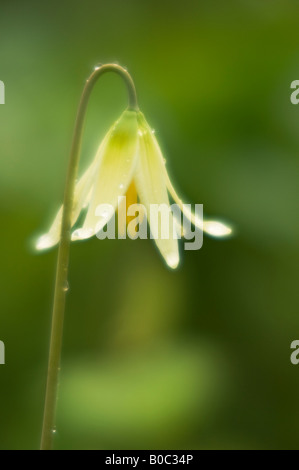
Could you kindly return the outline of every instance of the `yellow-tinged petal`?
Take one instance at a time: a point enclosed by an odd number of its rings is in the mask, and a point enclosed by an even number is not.
[[[170,208],[163,170],[164,164],[160,156],[160,150],[156,143],[156,140],[142,113],[138,113],[139,131],[139,156],[134,177],[135,184],[140,201],[146,208],[148,221],[150,225],[151,234],[155,241],[158,248],[169,267],[174,269],[178,266],[179,258],[178,240],[174,236],[174,224],[173,215]],[[158,223],[152,224],[151,213],[153,209],[153,205],[160,206],[163,213],[159,215]],[[163,237],[163,224],[168,225],[169,231],[167,235]]]
[[[72,239],[81,239],[88,238],[94,235],[98,232],[105,226],[112,214],[109,212],[109,216],[107,219],[107,204],[116,209],[119,197],[123,196],[127,191],[132,179],[136,164],[138,153],[137,112],[126,110],[113,127],[110,137],[107,141],[103,151],[103,155],[97,173],[91,197],[89,208],[82,228],[77,230],[73,234]],[[97,209],[99,205],[103,205],[103,213]]]

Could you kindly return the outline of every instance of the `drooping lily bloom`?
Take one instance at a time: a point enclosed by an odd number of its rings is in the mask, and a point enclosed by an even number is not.
[[[148,215],[152,205],[170,205],[168,192],[177,205],[186,213],[186,208],[174,189],[167,172],[164,159],[155,135],[141,112],[137,111],[126,110],[108,132],[104,138],[92,163],[77,183],[75,187],[72,216],[72,228],[75,224],[82,210],[88,207],[83,226],[73,231],[71,240],[80,240],[89,238],[95,235],[104,228],[108,221],[107,214],[99,212],[99,207],[108,206],[114,208],[108,218],[113,216],[118,207],[119,198],[126,196],[130,204],[140,202],[145,208]],[[176,268],[179,262],[178,238],[172,229],[176,222],[172,211],[167,212],[169,231],[169,237],[162,237],[158,227],[150,226],[151,232],[159,250],[169,267]],[[212,236],[220,237],[229,235],[232,229],[218,221],[201,221],[190,211],[187,215],[191,223]],[[51,247],[59,243],[63,208],[61,207],[48,233],[39,238],[36,245],[37,250],[43,250]]]

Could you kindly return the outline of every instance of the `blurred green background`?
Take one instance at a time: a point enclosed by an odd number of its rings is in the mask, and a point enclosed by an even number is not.
[[[37,255],[31,249],[32,240],[46,229],[62,200],[67,161],[78,102],[85,80],[96,63],[116,61],[127,67],[135,80],[141,108],[160,141],[173,182],[187,203],[203,203],[205,213],[233,222],[236,236],[223,242],[205,237],[202,250],[181,252],[182,260],[178,271],[168,271],[152,241],[94,240],[72,244],[55,448],[59,449],[298,449],[299,368],[290,363],[290,342],[299,337],[299,217],[299,108],[290,103],[290,83],[299,78],[298,2],[294,0],[142,1],[138,0],[25,2],[0,0],[0,78],[6,85],[6,104],[0,106],[1,301],[0,338],[6,345],[6,365],[0,366],[0,449],[38,449],[42,420],[54,278],[57,250]],[[94,90],[88,111],[82,151],[82,169],[90,162],[104,134],[126,105],[126,91],[119,77],[110,74],[103,77]]]

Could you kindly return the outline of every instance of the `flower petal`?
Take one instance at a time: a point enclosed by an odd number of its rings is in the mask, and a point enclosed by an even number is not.
[[[218,221],[204,221],[204,231],[210,235],[216,237],[224,237],[228,236],[232,234],[232,229],[228,226]]]
[[[74,193],[74,200],[72,216],[72,226],[74,225],[81,211],[86,205],[91,194],[91,187],[93,182],[94,174],[95,176],[96,161],[93,161],[91,165],[81,177],[76,185]],[[63,204],[59,210],[57,214],[51,227],[47,233],[43,235],[37,240],[36,247],[39,250],[47,249],[55,245],[59,242],[60,238],[61,226],[63,210]]]
[[[180,208],[184,213],[186,217],[190,220],[192,224],[209,235],[216,237],[224,237],[228,236],[232,234],[232,228],[225,224],[221,222],[217,221],[207,221],[203,220],[189,210],[188,205],[184,204],[176,192],[171,182],[164,164],[163,166],[163,170],[167,187],[167,188],[173,199]]]
[[[99,167],[107,141],[110,137],[112,130],[110,129],[102,141],[95,157],[90,165],[75,185],[71,223],[72,227],[76,222],[82,209],[88,205],[91,197],[94,180],[97,174],[97,168]],[[38,238],[36,245],[36,250],[42,250],[50,248],[54,246],[59,242],[60,238],[61,226],[63,210],[63,204],[57,214],[52,225],[47,233]]]
[[[98,232],[105,226],[109,219],[107,219],[107,205],[111,206],[115,209],[117,205],[119,197],[125,194],[131,182],[135,168],[138,155],[137,113],[134,111],[125,111],[112,129],[111,135],[107,142],[103,151],[103,156],[97,172],[96,178],[91,197],[90,205],[82,228],[77,230],[73,233],[72,240],[79,239],[89,238]],[[101,215],[97,209],[98,205],[103,205],[105,213]],[[109,214],[110,217],[114,214]]]
[[[178,243],[177,239],[174,235],[174,220],[172,212],[170,208],[163,170],[164,165],[160,157],[160,150],[149,126],[140,112],[138,116],[139,126],[139,156],[134,177],[134,179],[140,201],[145,206],[147,213],[148,221],[150,225],[151,235],[155,240],[157,246],[169,267],[175,269],[179,263],[179,256]],[[158,223],[153,225],[151,216],[154,204],[164,209],[164,214],[161,214],[161,218]],[[163,234],[163,226],[168,224],[169,232],[166,237]]]

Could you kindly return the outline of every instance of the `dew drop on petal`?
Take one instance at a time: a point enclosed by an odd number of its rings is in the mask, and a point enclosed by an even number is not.
[[[119,189],[123,189],[124,187],[123,183],[122,185],[121,183],[119,186]]]
[[[107,218],[108,214],[109,216],[109,210],[107,208],[103,208],[99,210],[97,210],[96,215],[102,217],[100,218],[105,218],[103,219]]]
[[[155,134],[156,131],[153,129],[151,131],[152,134]]]
[[[139,128],[138,133],[138,135],[141,136],[143,135],[142,129],[141,131]]]

